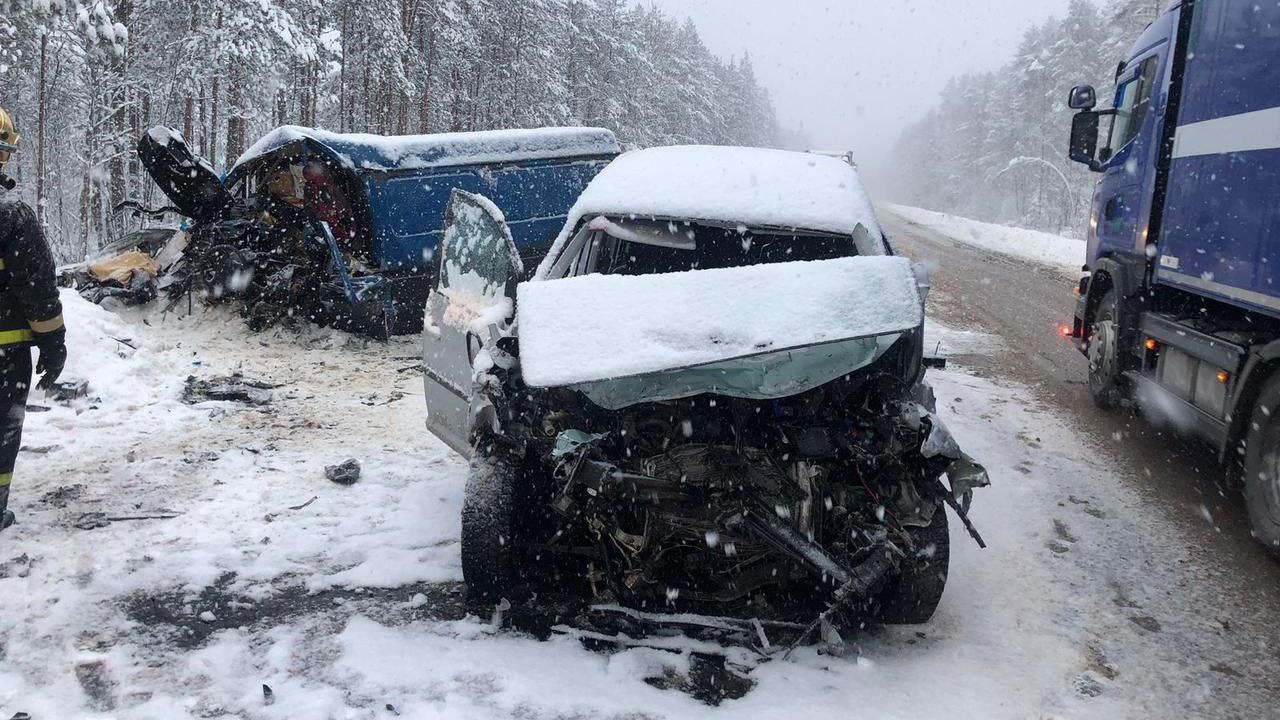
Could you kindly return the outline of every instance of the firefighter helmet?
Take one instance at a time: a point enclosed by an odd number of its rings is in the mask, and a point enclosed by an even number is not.
[[[6,111],[0,107],[0,168],[9,161],[12,152],[16,151],[20,136],[12,120]]]

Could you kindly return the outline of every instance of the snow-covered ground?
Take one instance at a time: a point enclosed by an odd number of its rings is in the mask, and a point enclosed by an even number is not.
[[[992,224],[908,206],[885,204],[882,208],[912,223],[921,225],[965,244],[1030,261],[1057,269],[1072,279],[1077,279],[1086,254],[1086,241],[1028,229]]]
[[[756,667],[751,692],[716,708],[644,680],[689,669],[689,655],[641,648],[602,654],[562,636],[543,643],[466,614],[461,604],[458,538],[464,463],[425,433],[416,343],[369,344],[332,331],[248,333],[236,317],[215,311],[185,318],[135,315],[124,320],[66,293],[72,359],[67,373],[91,380],[91,400],[32,412],[13,489],[19,523],[0,537],[0,718],[23,710],[36,718],[687,718],[938,718],[1173,717],[1192,694],[1211,692],[1212,674],[1163,657],[1116,655],[1117,639],[1200,626],[1200,618],[1162,616],[1159,623],[1141,608],[1164,590],[1163,566],[1154,562],[1137,582],[1123,572],[1142,555],[1116,561],[1115,548],[1142,547],[1135,528],[1158,532],[1135,499],[1126,497],[1067,425],[1018,386],[981,379],[956,368],[933,374],[941,411],[964,448],[988,466],[995,484],[975,499],[974,518],[991,547],[980,551],[954,522],[951,582],[935,619],[926,626],[873,629],[854,639],[861,653],[841,660],[807,649]],[[181,400],[185,379],[236,373],[284,383],[270,404],[254,407],[221,401],[187,406]],[[993,341],[981,335],[934,328],[928,347],[949,354],[979,352]],[[361,459],[365,475],[351,487],[327,481],[322,468],[349,457]],[[176,514],[172,519],[126,520],[80,530],[88,512],[113,516]]]

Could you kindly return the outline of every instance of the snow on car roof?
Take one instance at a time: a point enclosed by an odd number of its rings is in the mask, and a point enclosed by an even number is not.
[[[882,236],[880,226],[855,168],[842,160],[813,154],[758,148],[689,145],[652,148],[625,153],[612,162],[589,185],[569,213],[568,221],[543,264],[547,268],[581,219],[593,215],[632,216],[709,221],[754,227],[770,227],[850,234],[861,224],[875,238]]]
[[[602,171],[583,193],[573,211],[577,217],[593,214],[653,216],[670,219],[705,220],[757,226],[793,228],[849,234],[860,224],[877,237],[880,228],[855,169],[840,160],[818,155],[759,148],[704,146],[672,146],[647,149],[624,154]]]
[[[239,158],[234,167],[239,167],[293,142],[308,139],[325,146],[352,168],[381,171],[576,157],[613,156],[622,150],[612,131],[599,128],[566,127],[402,136],[387,136],[361,133],[343,134],[298,126],[282,126],[262,137]]]
[[[532,387],[559,387],[692,367],[845,340],[901,332],[921,325],[923,310],[909,259],[889,256],[860,256],[809,262],[795,262],[637,276],[591,275],[547,281],[527,281],[518,287],[517,310],[523,379]]]

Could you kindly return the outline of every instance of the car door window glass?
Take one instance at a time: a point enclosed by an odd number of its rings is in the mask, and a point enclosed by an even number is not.
[[[442,259],[439,281],[441,291],[453,298],[492,299],[504,294],[509,280],[522,272],[521,263],[505,226],[478,198],[457,191],[450,207],[450,222],[444,232],[442,239]]]

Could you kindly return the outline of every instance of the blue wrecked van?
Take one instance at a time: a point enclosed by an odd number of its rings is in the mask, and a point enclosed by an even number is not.
[[[172,297],[196,293],[213,302],[238,301],[251,327],[265,327],[289,316],[376,336],[419,332],[423,307],[447,205],[454,189],[486,195],[502,210],[527,267],[535,267],[564,222],[570,206],[598,172],[622,151],[612,131],[596,128],[548,128],[409,136],[342,134],[288,125],[270,132],[248,149],[221,179],[208,163],[193,155],[179,134],[164,127],[151,128],[139,142],[139,155],[145,167],[179,212],[191,219],[191,241],[182,262],[162,284]]]

